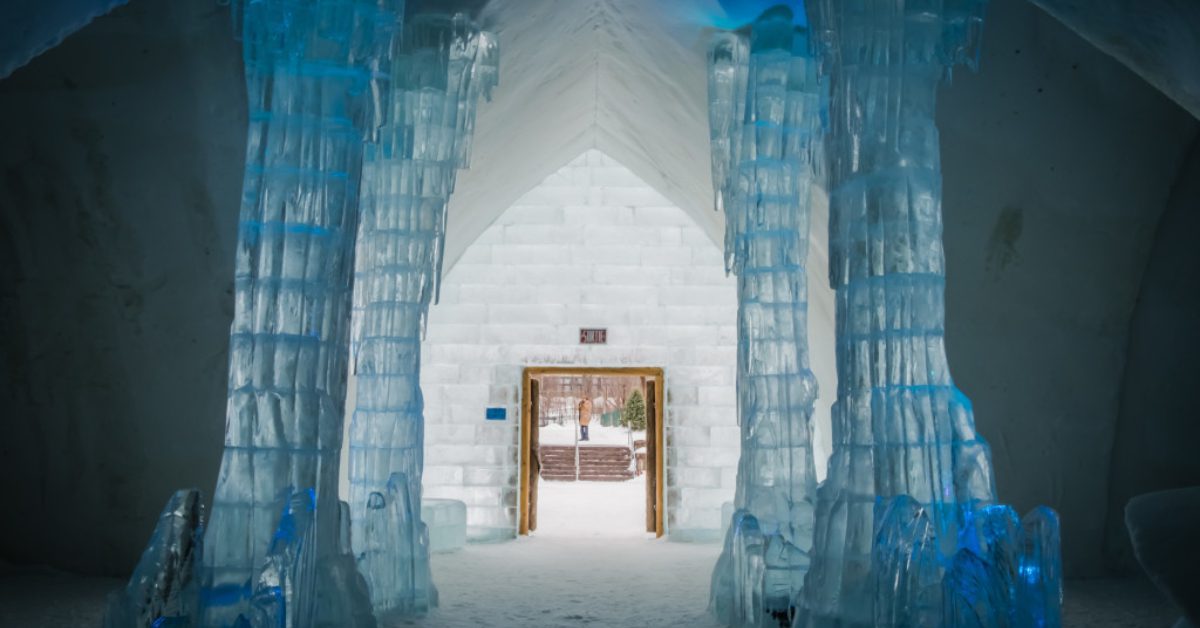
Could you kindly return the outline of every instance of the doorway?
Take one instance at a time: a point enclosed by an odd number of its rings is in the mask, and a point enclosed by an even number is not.
[[[519,501],[519,534],[526,535],[538,528],[539,487],[543,478],[555,480],[555,493],[563,490],[558,481],[623,480],[621,461],[628,461],[630,473],[644,478],[644,530],[660,538],[665,533],[664,385],[663,369],[647,367],[527,367],[523,373],[520,440]],[[618,408],[629,396],[629,388],[639,394],[645,409],[645,436],[638,431],[636,440],[631,433],[626,443],[620,442],[625,431],[608,429],[625,422]],[[578,418],[583,398],[599,406],[586,414],[591,418],[586,443]]]

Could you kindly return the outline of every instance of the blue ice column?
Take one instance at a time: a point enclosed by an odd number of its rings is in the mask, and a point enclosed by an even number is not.
[[[817,388],[808,359],[806,258],[808,254],[810,199],[818,163],[822,100],[816,62],[809,51],[807,32],[795,26],[793,13],[784,6],[768,11],[754,23],[748,43],[737,33],[718,33],[710,50],[710,117],[715,197],[726,218],[726,265],[738,278],[738,382],[741,445],[733,521],[712,579],[711,607],[722,621],[736,626],[779,625],[800,589],[809,563],[816,489],[811,420]]]
[[[495,39],[462,16],[418,15],[406,25],[400,53],[395,57],[385,104],[388,119],[366,150],[356,265],[354,326],[356,399],[350,434],[350,479],[353,547],[377,618],[425,612],[438,599],[430,577],[428,535],[420,516],[423,457],[423,404],[419,385],[420,351],[424,320],[440,279],[447,206],[458,168],[465,167],[478,96],[488,95],[496,80],[498,54]]]
[[[989,449],[976,433],[970,401],[952,384],[944,347],[944,258],[942,246],[940,153],[934,111],[937,84],[957,62],[974,62],[985,0],[934,0],[913,3],[890,0],[817,0],[810,3],[810,22],[824,44],[831,88],[829,128],[826,137],[830,170],[830,281],[836,291],[838,396],[832,412],[834,446],[827,479],[818,492],[813,561],[800,600],[795,626],[1009,626],[1018,614],[1018,599],[1040,597],[1046,606],[1028,614],[1056,617],[1058,600],[1045,599],[1054,586],[1023,588],[1012,571],[1020,562],[1047,564],[1058,552],[1057,525],[1033,523],[1039,534],[1026,535],[1010,508],[996,505]]]
[[[372,67],[387,57],[402,8],[401,0],[246,0],[233,6],[242,33],[249,108],[249,128],[235,272],[235,309],[231,332],[225,449],[204,544],[200,626],[229,626],[239,622],[258,623],[254,594],[263,573],[278,563],[271,546],[283,521],[283,508],[297,491],[313,494],[312,539],[301,551],[321,555],[337,553],[337,479],[344,412],[350,309],[351,266],[358,205],[358,188],[364,133],[375,124],[371,97]],[[312,609],[311,582],[290,585],[279,602],[288,608]]]

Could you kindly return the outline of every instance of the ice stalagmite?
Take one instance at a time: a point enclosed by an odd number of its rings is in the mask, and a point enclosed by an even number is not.
[[[745,626],[776,624],[786,618],[809,565],[816,483],[812,453],[812,417],[817,385],[808,362],[806,257],[808,251],[810,195],[817,168],[822,98],[806,31],[796,28],[791,10],[777,6],[754,22],[749,42],[734,32],[717,34],[710,51],[710,109],[715,197],[726,218],[726,265],[738,278],[738,387],[741,445],[734,515],[724,550],[713,574],[711,601],[714,612],[726,623]]]
[[[198,601],[198,588],[197,577],[203,534],[203,510],[198,489],[184,489],[176,492],[162,511],[150,541],[142,555],[127,586],[110,595],[105,618],[105,628],[121,628],[180,625],[194,615]]]
[[[278,568],[279,557],[270,551],[280,518],[280,505],[297,491],[313,494],[311,542],[304,551],[317,555],[337,552],[337,479],[344,413],[350,309],[351,263],[357,219],[358,185],[364,135],[375,123],[370,95],[374,67],[388,56],[403,5],[401,0],[245,0],[232,8],[241,26],[249,107],[249,129],[235,273],[235,309],[231,335],[225,447],[210,521],[204,541],[201,626],[226,626],[258,620],[262,599],[255,597],[265,571]],[[311,583],[291,583],[301,598],[315,590]],[[291,597],[284,602],[311,609],[311,601]],[[308,569],[300,577],[315,577]]]
[[[942,245],[940,152],[933,111],[938,83],[954,65],[975,59],[985,0],[815,0],[809,4],[810,21],[822,44],[831,88],[829,126],[825,139],[830,167],[830,280],[836,292],[838,396],[832,412],[834,447],[827,479],[818,492],[813,559],[797,608],[796,627],[1057,625],[1014,623],[1016,616],[1057,617],[1056,585],[1023,586],[1015,576],[1021,563],[1052,564],[1059,551],[1055,522],[1034,519],[1027,536],[1010,508],[997,505],[988,448],[976,433],[970,403],[951,380],[944,347],[944,259]],[[1018,612],[1019,600],[1033,600],[1044,607]]]
[[[447,206],[458,168],[465,167],[478,97],[489,94],[498,74],[496,40],[461,15],[417,15],[406,24],[398,53],[389,68],[390,83],[383,92],[384,124],[366,147],[361,201],[362,211],[356,258],[354,327],[356,398],[350,433],[351,539],[377,617],[425,612],[437,602],[430,576],[427,531],[420,517],[423,452],[423,403],[419,386],[420,346],[424,319],[440,278]]]
[[[252,586],[252,612],[249,625],[276,628],[294,628],[311,626],[316,616],[317,589],[315,539],[316,494],[312,489],[298,491],[289,491],[281,502],[280,514],[266,555],[266,559]]]

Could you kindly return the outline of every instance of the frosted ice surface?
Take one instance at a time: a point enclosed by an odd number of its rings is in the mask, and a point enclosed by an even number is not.
[[[312,488],[288,492],[283,500],[277,524],[263,566],[259,571],[252,590],[252,611],[249,618],[241,617],[243,623],[254,628],[293,628],[310,625],[316,610],[316,566],[315,525],[317,501],[315,492]]]
[[[1019,559],[1020,525],[1016,513],[1008,506],[990,506],[966,514],[959,536],[959,546],[944,577],[944,615],[941,623],[947,627],[996,626],[1013,626],[1016,571]]]
[[[151,538],[126,586],[110,595],[105,620],[105,628],[126,628],[130,626],[168,626],[175,622],[184,622],[195,613],[198,600],[198,581],[197,574],[202,536],[202,509],[199,491],[189,489],[178,491],[172,496],[161,513]]]
[[[997,505],[983,508],[970,514],[959,537],[958,548],[950,563],[943,580],[944,612],[940,625],[951,627],[1061,627],[1061,573],[1058,519],[1053,511],[1044,507],[1035,508],[1020,522],[1010,506]]]
[[[872,558],[872,569],[874,577],[874,626],[881,628],[939,626],[942,614],[942,568],[937,536],[925,509],[908,495],[902,495],[893,499],[883,512],[877,525]]]
[[[376,626],[370,603],[366,581],[359,572],[352,551],[350,539],[350,508],[343,500],[338,507],[338,534],[336,552],[324,552],[318,558],[317,607],[315,625],[321,628],[372,628]]]
[[[388,481],[385,492],[373,492],[368,497],[365,512],[362,516],[360,550],[357,555],[360,570],[366,579],[377,618],[404,616],[425,612],[437,605],[437,592],[433,585],[428,562],[429,551],[427,530],[419,515],[419,506],[411,489],[411,482],[401,473],[395,473]]]
[[[452,552],[465,546],[467,537],[467,527],[466,504],[462,501],[447,499],[434,499],[424,498],[421,504],[422,519],[428,526],[430,551],[434,553]]]
[[[1063,600],[1060,528],[1059,518],[1055,510],[1039,505],[1022,519],[1022,549],[1019,561],[1016,597],[1016,625],[1038,628],[1058,628],[1062,625],[1061,610]]]
[[[425,318],[440,281],[447,207],[458,169],[466,164],[478,97],[489,94],[498,74],[497,41],[461,15],[417,15],[406,25],[398,52],[391,62],[388,87],[384,90],[382,125],[365,147],[355,274],[353,338],[357,396],[350,432],[350,478],[353,547],[369,589],[376,615],[422,613],[436,603],[436,593],[430,581],[427,534],[420,513],[423,454],[423,402],[419,385],[420,347]]]
[[[763,594],[765,542],[756,518],[745,510],[737,510],[733,515],[723,551],[713,575],[711,607],[723,622],[733,625],[761,625],[766,623],[767,610],[764,605]]]
[[[812,451],[812,416],[817,383],[809,367],[807,336],[807,290],[805,264],[807,253],[811,187],[816,174],[822,98],[815,59],[810,55],[806,32],[797,29],[791,10],[778,6],[755,21],[748,41],[734,33],[718,33],[709,53],[710,116],[715,197],[726,218],[726,261],[738,279],[738,391],[741,444],[733,522],[727,532],[726,547],[712,576],[712,608],[723,621],[737,625],[763,625],[788,616],[790,604],[800,589],[809,562],[816,483]]]

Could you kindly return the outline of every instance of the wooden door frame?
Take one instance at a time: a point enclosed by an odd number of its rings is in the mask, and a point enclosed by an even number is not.
[[[527,455],[531,442],[531,404],[530,383],[533,377],[549,375],[554,376],[584,375],[589,376],[624,376],[643,377],[653,379],[656,387],[655,422],[656,486],[655,509],[656,537],[662,537],[665,533],[665,472],[664,409],[666,400],[664,370],[656,367],[601,367],[548,366],[544,367],[527,367],[523,368],[522,383],[519,464],[519,535],[529,535],[530,475],[531,466]]]

